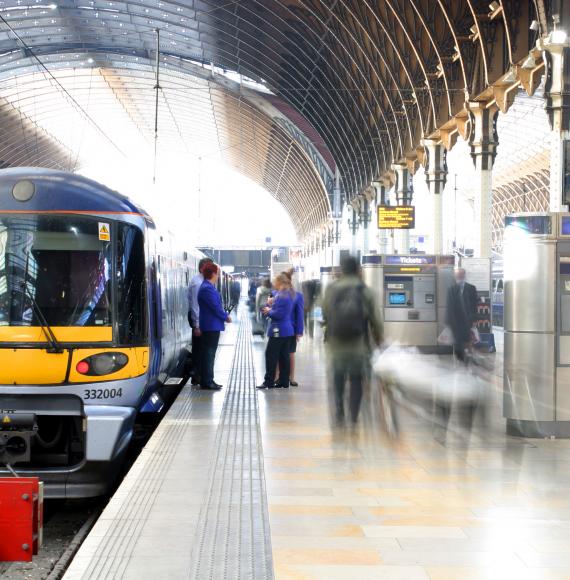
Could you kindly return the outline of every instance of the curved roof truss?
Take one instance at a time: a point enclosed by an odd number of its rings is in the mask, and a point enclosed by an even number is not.
[[[512,90],[521,83],[530,93],[536,86],[542,64],[538,54],[531,52],[532,62],[519,66],[533,48],[537,33],[528,30],[530,22],[536,18],[544,32],[549,10],[545,0],[395,0],[236,0],[61,0],[52,11],[44,0],[0,0],[0,14],[6,23],[0,27],[0,73],[16,74],[19,67],[29,66],[31,52],[46,62],[72,52],[89,58],[87,66],[97,66],[99,55],[150,60],[156,45],[156,29],[160,29],[160,51],[167,56],[209,63],[242,74],[262,84],[293,107],[322,137],[337,164],[348,201],[398,161],[407,161],[413,168],[421,157],[422,138],[441,138],[446,146],[451,146],[450,134],[469,131],[465,102],[473,100],[497,101],[502,110],[509,106]]]

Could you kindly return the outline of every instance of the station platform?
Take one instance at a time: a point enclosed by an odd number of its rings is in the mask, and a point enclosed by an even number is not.
[[[395,580],[570,579],[570,442],[517,439],[504,434],[500,407],[499,370],[490,426],[483,430],[475,428],[468,437],[451,432],[441,439],[427,420],[403,411],[401,435],[395,440],[374,426],[373,407],[364,401],[361,422],[355,431],[332,428],[324,348],[319,336],[301,341],[297,356],[297,388],[258,391],[255,387],[263,377],[263,340],[252,337],[247,316],[227,330],[219,350],[216,379],[226,386],[221,392],[207,392],[185,387],[101,516],[65,575],[66,580],[115,578],[140,579],[384,579]]]

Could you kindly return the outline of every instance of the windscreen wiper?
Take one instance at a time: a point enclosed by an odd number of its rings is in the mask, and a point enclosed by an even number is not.
[[[42,329],[49,343],[51,348],[47,349],[48,353],[60,354],[64,352],[64,350],[54,334],[38,304],[29,290],[25,281],[21,285],[25,296],[27,296],[30,301]]]

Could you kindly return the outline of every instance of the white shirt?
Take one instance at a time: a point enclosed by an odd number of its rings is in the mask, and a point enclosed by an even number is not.
[[[189,308],[191,316],[192,324],[193,328],[199,328],[199,316],[198,293],[201,286],[204,280],[202,274],[197,274],[192,277],[188,290],[187,297],[188,295]]]

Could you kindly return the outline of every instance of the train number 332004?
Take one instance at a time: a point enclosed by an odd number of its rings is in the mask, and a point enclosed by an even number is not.
[[[91,399],[105,399],[121,397],[122,395],[122,387],[117,389],[88,389],[84,391],[84,399],[88,400]]]

